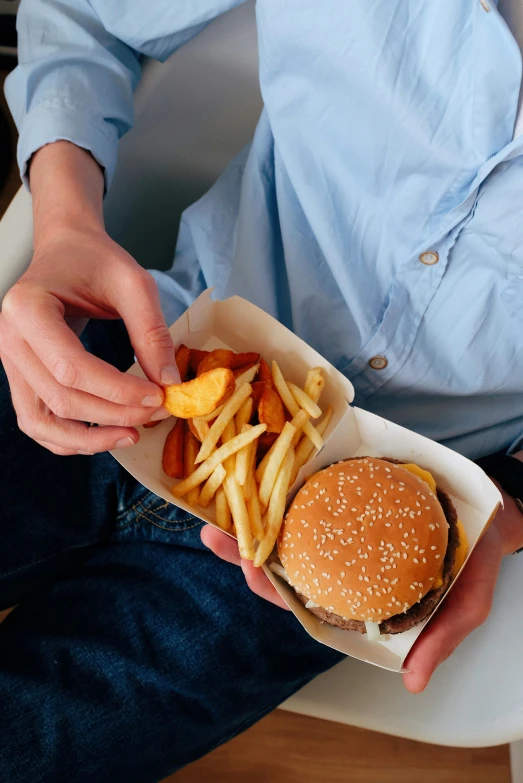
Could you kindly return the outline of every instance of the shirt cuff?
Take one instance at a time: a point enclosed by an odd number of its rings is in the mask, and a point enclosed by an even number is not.
[[[61,102],[48,101],[33,108],[24,118],[18,144],[17,156],[21,177],[25,185],[29,190],[28,164],[33,154],[42,147],[55,141],[66,140],[90,152],[103,170],[106,190],[108,189],[113,179],[117,156],[118,135],[115,127],[93,114],[65,105]]]

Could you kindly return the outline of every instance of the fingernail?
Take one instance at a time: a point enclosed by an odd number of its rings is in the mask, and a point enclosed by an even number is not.
[[[181,382],[181,381],[178,369],[175,365],[163,367],[160,373],[160,380],[162,384],[166,385],[173,384],[177,384]]]
[[[95,454],[93,452],[83,451],[81,451],[81,450],[76,453],[79,455],[91,456]]]
[[[118,442],[114,445],[116,449],[125,448],[135,445],[135,444],[132,438],[128,436],[117,441]]]
[[[149,422],[158,421],[168,418],[171,414],[163,407],[156,411],[155,411],[149,419]]]
[[[158,393],[159,394],[155,394],[149,395],[143,398],[141,402],[142,406],[150,407],[154,407],[156,408],[162,405],[163,401],[162,395]]]

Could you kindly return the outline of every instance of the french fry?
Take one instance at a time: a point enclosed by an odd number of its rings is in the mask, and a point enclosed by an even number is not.
[[[280,433],[285,423],[285,416],[283,403],[277,391],[276,391],[266,383],[257,406],[259,422],[267,424],[267,432],[273,432]]]
[[[209,414],[202,416],[197,417],[202,421],[209,423],[211,421],[215,420],[222,411],[225,405],[225,403],[224,403]]]
[[[256,375],[258,367],[256,364],[255,366],[246,371],[240,376],[236,379],[236,391],[243,385],[251,382]],[[224,404],[211,413],[205,416],[199,417],[208,422],[216,418],[223,411]]]
[[[252,388],[252,392],[251,396],[253,401],[253,409],[257,410],[259,402],[261,398],[263,392],[266,386],[266,383],[261,381],[256,381],[251,384]]]
[[[241,353],[233,353],[232,359],[230,367],[234,370],[243,367],[246,369],[249,364],[249,368],[259,363],[260,359],[260,354],[255,352],[245,352]]]
[[[197,468],[194,473],[183,480],[173,487],[172,492],[175,497],[182,497],[188,493],[192,488],[196,487],[208,478],[218,465],[249,443],[257,439],[266,429],[266,425],[260,424],[252,427],[249,431],[239,434],[216,450],[202,463]]]
[[[162,423],[162,420],[156,420],[158,421],[147,422],[142,425],[145,428],[152,428]]]
[[[244,425],[249,423],[252,415],[253,406],[253,402],[252,397],[248,397],[245,401],[240,408],[235,418],[236,431],[241,433],[243,425]]]
[[[284,518],[287,494],[289,489],[291,476],[295,457],[293,447],[289,446],[278,472],[274,485],[267,511],[267,519],[264,536],[257,549],[254,559],[254,565],[259,567],[267,560],[273,549],[279,534]]]
[[[165,441],[162,458],[162,466],[165,473],[171,478],[176,478],[181,479],[184,475],[184,445],[185,423],[184,419],[178,419],[169,433]]]
[[[250,362],[244,365],[242,365],[237,368],[232,370],[235,378],[239,377],[249,370],[254,367],[258,367],[258,364],[255,360],[254,362]]]
[[[201,442],[201,438],[200,438],[197,430],[194,424],[194,419],[187,419],[187,424],[190,430],[195,437]]]
[[[252,352],[242,353],[236,353],[228,349],[216,349],[208,354],[201,362],[198,367],[197,375],[203,374],[202,373],[219,367],[237,370],[244,367],[244,371],[252,367],[258,363],[260,357],[259,353]]]
[[[246,481],[243,486],[243,496],[246,501],[250,500],[253,489],[257,493],[258,489],[255,480],[254,475],[256,460],[257,446],[259,439],[250,444],[250,452],[248,460],[248,476]]]
[[[231,369],[234,353],[228,349],[216,349],[207,354],[198,365],[197,376],[198,377],[205,372],[218,368],[224,368]]]
[[[190,356],[191,353],[189,348],[182,343],[177,349],[175,355],[175,359],[180,375],[181,381],[184,382],[187,380],[189,370]]]
[[[299,412],[300,408],[289,389],[279,367],[274,360],[272,366],[274,383],[284,404],[293,417]],[[303,431],[319,450],[323,447],[323,441],[321,437],[308,420],[303,426]]]
[[[208,507],[216,493],[218,489],[222,484],[226,476],[226,471],[223,464],[218,465],[204,485],[200,493],[199,500],[199,505],[204,508]]]
[[[287,386],[298,405],[308,413],[311,418],[318,418],[321,416],[322,412],[318,405],[297,385],[291,382],[286,382]]]
[[[164,406],[172,415],[187,419],[205,415],[214,412],[216,408],[227,401],[236,389],[234,378],[230,369],[217,368],[191,381],[165,387],[165,395]]]
[[[245,383],[251,384],[254,379],[255,378],[259,368],[258,363],[244,372],[236,378],[236,390]]]
[[[216,523],[222,530],[227,531],[231,528],[232,521],[231,514],[224,488],[221,485],[216,492],[216,498],[215,502],[216,506]]]
[[[192,419],[192,422],[198,438],[202,443],[208,434],[210,428],[208,423],[197,417]]]
[[[265,509],[268,506],[272,491],[280,468],[290,447],[296,428],[287,421],[282,431],[275,443],[270,456],[267,462],[260,485],[259,492],[260,505]]]
[[[224,483],[224,487],[234,523],[240,556],[244,559],[254,560],[254,549],[249,517],[241,489],[233,475],[227,474]]]
[[[194,473],[195,467],[195,459],[200,446],[199,442],[195,437],[190,430],[186,430],[184,441],[184,476],[186,479]],[[187,494],[187,502],[191,505],[198,505],[200,491],[198,485],[195,485]]]
[[[304,409],[300,409],[296,415],[292,418],[291,422],[296,429],[296,433],[293,439],[292,445],[294,449],[301,438],[305,424],[309,422],[309,415]]]
[[[212,452],[228,423],[237,413],[246,399],[250,396],[251,390],[250,384],[244,384],[234,392],[215,421],[211,426],[207,435],[201,445],[196,461],[198,464],[204,461]],[[213,371],[218,372],[219,370]]]
[[[249,476],[249,469],[251,465],[252,458],[251,457],[252,452],[251,447],[252,444],[248,444],[236,454],[235,477],[238,484],[242,487],[245,485]],[[243,424],[241,432],[245,432],[252,428],[250,424]]]
[[[233,439],[236,434],[236,427],[234,418],[231,418],[224,429],[223,433],[221,437],[222,445]],[[223,464],[227,474],[234,475],[235,471],[236,457],[235,453],[224,460]]]
[[[318,403],[325,384],[325,380],[322,374],[321,368],[313,368],[307,372],[306,380],[304,388],[305,391],[315,403]],[[293,440],[292,446],[296,449],[302,433],[298,431]]]
[[[271,371],[268,364],[263,357],[260,360],[259,367],[258,380],[261,382],[267,383],[271,388],[275,388],[273,379]]]
[[[308,462],[311,457],[314,450],[314,444],[305,436],[299,443],[295,453],[295,461],[293,471],[291,478],[291,485],[293,484],[301,467]],[[332,407],[329,406],[322,419],[318,424],[316,428],[319,434],[323,436],[329,424],[332,414]]]
[[[298,412],[299,406],[289,389],[284,377],[276,361],[272,361],[272,374],[274,385],[280,396],[285,406],[293,417]]]
[[[190,349],[189,368],[192,373],[196,374],[200,363],[209,353],[209,351],[194,349]]]
[[[311,399],[316,403],[318,403],[325,385],[325,379],[322,372],[322,368],[312,368],[307,372],[304,390]]]
[[[291,445],[294,445],[294,440],[301,435],[301,429],[308,420],[308,415],[304,410],[300,409],[291,421],[290,423],[295,429],[295,434],[293,437],[293,441]],[[273,452],[276,441],[270,448],[261,461],[256,471],[256,479],[261,485],[267,464]]]
[[[262,522],[261,512],[258,495],[258,490],[253,473],[252,471],[249,478],[250,488],[250,496],[247,502],[247,508],[253,537],[260,541],[262,540],[264,534],[264,530]]]

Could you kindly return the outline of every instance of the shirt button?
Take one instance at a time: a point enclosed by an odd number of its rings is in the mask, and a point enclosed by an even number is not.
[[[435,251],[428,251],[423,253],[419,256],[419,260],[426,265],[432,265],[436,264],[439,260],[439,254]]]
[[[372,369],[377,370],[381,370],[386,368],[388,364],[388,360],[383,356],[375,356],[369,360],[369,364]]]

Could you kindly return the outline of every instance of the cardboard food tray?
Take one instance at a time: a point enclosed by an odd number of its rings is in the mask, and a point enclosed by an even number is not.
[[[413,462],[430,471],[440,487],[449,493],[465,528],[469,542],[468,557],[495,514],[501,501],[501,495],[483,471],[471,461],[441,445],[375,415],[352,406],[354,391],[351,383],[318,353],[262,310],[238,297],[213,302],[210,291],[205,291],[170,329],[175,344],[184,343],[190,347],[211,350],[218,347],[228,347],[235,351],[259,351],[269,361],[276,359],[287,379],[303,386],[307,369],[318,366],[323,368],[326,382],[321,401],[322,410],[332,404],[333,415],[325,436],[325,446],[301,471],[289,495],[289,502],[308,475],[339,460],[361,455],[393,457],[405,462]],[[408,631],[377,642],[370,642],[365,635],[323,624],[299,602],[291,588],[265,566],[266,574],[307,632],[319,642],[353,657],[399,673],[410,649],[430,618]],[[164,442],[174,420],[168,418],[155,428],[140,429],[140,442],[131,448],[112,452],[117,461],[142,484],[160,497],[211,524],[215,523],[214,506],[205,509],[189,506],[183,498],[175,499],[171,492],[174,481],[165,475],[162,468],[162,454]],[[136,363],[128,372],[144,375]]]

